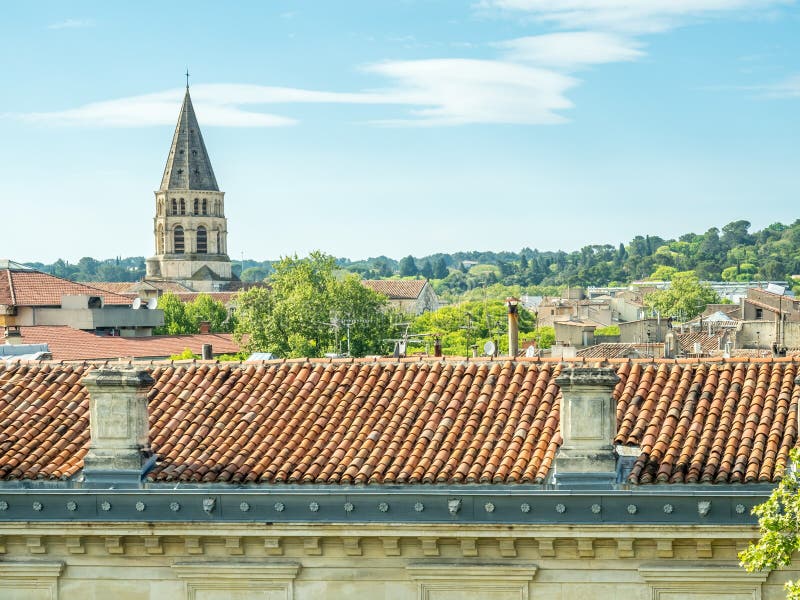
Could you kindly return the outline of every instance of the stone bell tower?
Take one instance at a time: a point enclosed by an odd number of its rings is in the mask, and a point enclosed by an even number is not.
[[[155,255],[146,261],[146,280],[178,282],[196,291],[218,291],[235,278],[232,274],[230,258],[227,253],[227,221],[224,210],[224,194],[219,189],[192,104],[187,79],[187,86],[160,187],[155,193],[156,211],[154,222]]]

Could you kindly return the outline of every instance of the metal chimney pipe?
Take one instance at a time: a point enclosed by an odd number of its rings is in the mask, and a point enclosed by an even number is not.
[[[202,344],[202,360],[212,360],[213,358],[212,344]]]
[[[518,309],[519,299],[512,297],[506,298],[506,304],[508,307],[508,336],[509,354],[512,358],[517,356],[519,347],[519,332]]]

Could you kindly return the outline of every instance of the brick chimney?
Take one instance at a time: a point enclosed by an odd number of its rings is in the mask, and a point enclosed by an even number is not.
[[[211,332],[211,325],[210,321],[201,321],[199,324],[199,333],[202,334],[210,334]]]
[[[147,393],[154,382],[147,371],[136,369],[122,369],[102,368],[90,372],[81,380],[89,393],[90,411],[90,447],[84,462],[84,477],[87,484],[97,486],[133,487],[139,484],[151,457],[147,405]]]
[[[562,395],[560,415],[560,427],[563,441],[555,459],[555,476],[557,485],[573,487],[610,487],[616,482],[616,458],[613,446],[613,439],[616,433],[616,403],[611,395],[619,378],[612,368],[565,368],[555,381],[560,387]]]

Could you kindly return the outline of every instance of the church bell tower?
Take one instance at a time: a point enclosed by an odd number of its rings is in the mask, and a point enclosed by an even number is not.
[[[227,220],[225,216],[224,194],[219,189],[191,101],[187,76],[187,86],[160,187],[155,193],[156,211],[154,222],[155,255],[146,261],[146,280],[178,282],[196,291],[215,291],[223,289],[233,279],[230,259],[227,253]]]

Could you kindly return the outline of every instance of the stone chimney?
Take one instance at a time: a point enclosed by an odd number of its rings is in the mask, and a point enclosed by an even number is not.
[[[555,476],[557,485],[571,487],[610,487],[616,482],[616,458],[613,446],[613,439],[616,433],[616,403],[611,395],[619,378],[612,368],[582,368],[565,368],[556,379],[562,393],[560,416],[560,427],[563,441],[555,459]]]
[[[23,342],[21,331],[19,326],[7,326],[4,333],[5,343],[9,345],[21,345]]]
[[[147,371],[136,369],[121,369],[101,368],[88,373],[82,381],[89,394],[90,410],[90,447],[84,462],[84,479],[90,485],[123,487],[138,485],[151,459],[147,405],[147,393],[154,382]]]

